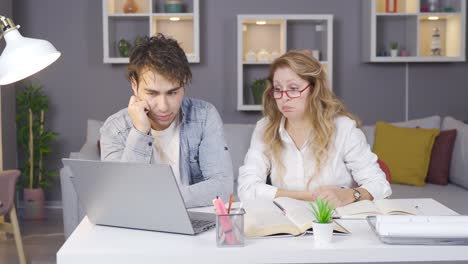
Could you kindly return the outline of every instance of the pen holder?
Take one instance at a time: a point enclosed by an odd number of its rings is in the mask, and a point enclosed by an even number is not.
[[[222,214],[216,215],[216,242],[218,247],[244,247],[244,219],[245,211],[242,207],[241,209],[233,209],[230,214]]]

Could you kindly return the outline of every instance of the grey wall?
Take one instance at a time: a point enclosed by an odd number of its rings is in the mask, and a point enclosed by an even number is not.
[[[201,64],[192,64],[194,78],[192,86],[187,89],[188,95],[211,101],[219,110],[225,122],[252,123],[260,118],[260,113],[245,113],[236,111],[236,14],[300,14],[304,13],[319,14],[334,14],[334,90],[345,102],[351,111],[357,114],[366,125],[379,120],[396,121],[405,119],[405,64],[363,64],[360,58],[361,35],[360,0],[288,0],[200,0],[201,13]],[[103,120],[108,116],[127,105],[131,90],[124,76],[125,66],[102,64],[102,18],[101,1],[95,0],[74,1],[70,0],[15,0],[13,8],[16,23],[22,25],[22,33],[28,36],[49,39],[63,54],[59,61],[33,78],[43,84],[45,91],[50,95],[51,110],[48,116],[48,128],[60,133],[60,141],[55,147],[56,152],[50,157],[50,166],[60,168],[60,158],[68,156],[69,152],[78,150],[85,140],[86,122],[88,118]],[[463,120],[468,119],[467,89],[468,63],[439,64],[410,64],[409,69],[410,99],[409,118],[417,118],[435,114],[450,115]],[[58,183],[47,192],[48,200],[60,200],[60,189]]]

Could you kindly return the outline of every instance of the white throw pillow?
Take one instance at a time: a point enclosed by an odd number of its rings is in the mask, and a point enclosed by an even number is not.
[[[450,170],[449,181],[462,187],[468,189],[468,124],[466,124],[449,116],[444,118],[442,125],[442,130],[456,129],[457,133],[454,145],[451,163]]]
[[[407,121],[399,122],[394,122],[390,124],[392,124],[399,127],[408,127],[412,128],[417,127],[429,129],[440,129],[441,127],[441,117],[439,116],[431,116],[429,117],[420,119],[416,119]],[[369,145],[371,145],[370,146],[372,150],[374,142],[375,136],[375,125],[373,126],[364,126],[361,128],[365,135]]]

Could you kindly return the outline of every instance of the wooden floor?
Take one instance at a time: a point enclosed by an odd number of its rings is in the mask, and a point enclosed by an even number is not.
[[[61,209],[47,209],[47,219],[43,222],[25,221],[20,218],[20,225],[27,262],[33,264],[49,264],[56,263],[56,253],[64,242],[63,230],[62,211]],[[19,263],[18,260],[15,244],[12,237],[6,240],[0,239],[0,264],[14,264]]]

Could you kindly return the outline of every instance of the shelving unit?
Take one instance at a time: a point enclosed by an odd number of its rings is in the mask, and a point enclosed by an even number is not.
[[[200,63],[199,32],[199,0],[183,0],[185,9],[183,13],[164,13],[164,0],[133,0],[137,8],[136,13],[124,13],[124,5],[129,0],[102,0],[103,8],[103,59],[104,63],[129,63],[128,57],[122,57],[119,55],[118,44],[119,40],[123,38],[127,40],[133,47],[135,39],[139,36],[152,36],[158,33],[162,33],[176,39],[184,50],[190,63]]]
[[[250,87],[254,80],[267,78],[269,66],[272,62],[271,53],[276,52],[280,56],[288,50],[303,49],[320,51],[319,59],[321,63],[327,71],[330,85],[332,88],[333,68],[333,15],[250,15],[237,15],[237,32],[238,36],[237,51],[238,58],[237,65],[237,109],[240,111],[261,111],[263,107],[259,104],[255,104]],[[256,56],[262,49],[267,51],[270,55],[270,59],[265,61],[251,60],[247,60],[247,53],[255,53]]]
[[[396,13],[386,9],[386,3],[394,0],[362,0],[362,17],[363,37],[362,54],[364,62],[460,62],[466,60],[465,47],[466,35],[466,0],[438,0],[434,2],[427,0],[396,0],[397,5]],[[431,47],[435,28],[439,28],[441,55],[431,55]],[[395,57],[389,56],[391,42],[399,42],[399,54]],[[435,10],[428,9],[433,2],[437,4]],[[409,52],[406,56],[402,56],[401,50]]]

